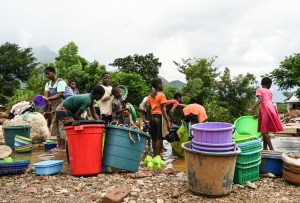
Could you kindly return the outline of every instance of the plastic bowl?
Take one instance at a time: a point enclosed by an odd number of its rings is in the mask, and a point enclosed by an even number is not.
[[[36,107],[42,109],[46,107],[46,103],[43,96],[42,95],[38,95],[34,97],[33,102]]]

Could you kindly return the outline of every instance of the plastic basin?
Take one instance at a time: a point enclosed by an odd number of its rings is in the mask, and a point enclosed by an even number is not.
[[[232,139],[232,142],[228,143],[217,144],[213,143],[206,143],[198,142],[193,139],[191,141],[193,145],[201,147],[217,148],[231,147],[236,144],[235,143]]]
[[[267,154],[262,154],[261,156],[262,158],[260,168],[260,174],[262,174],[271,173],[277,176],[282,176],[283,168],[283,164],[282,157],[281,155]]]
[[[41,109],[45,108],[47,104],[46,103],[43,96],[42,95],[38,95],[34,97],[33,102],[36,107]]]
[[[212,196],[222,196],[231,193],[235,167],[237,155],[241,152],[239,148],[236,148],[236,150],[231,152],[222,153],[206,152],[202,152],[190,149],[190,142],[181,144],[184,151],[186,170],[187,168],[187,182],[188,188],[192,193],[205,195]]]
[[[62,169],[63,160],[47,160],[49,161],[44,161],[33,164],[34,168],[35,166],[35,171],[36,175],[49,175],[59,173],[63,170]]]
[[[57,142],[43,142],[44,146],[44,150],[46,150],[47,151],[52,149],[56,147],[57,146]]]
[[[232,134],[234,129],[234,125],[228,123],[216,122],[208,122],[206,123],[200,123],[192,125],[191,130],[195,141],[205,143],[220,143],[218,144],[228,143],[232,142]]]
[[[191,146],[191,148],[195,150],[205,151],[212,152],[227,152],[234,151],[235,146],[234,145],[227,147],[221,147],[223,148],[219,147],[218,148],[212,147],[207,147],[199,146],[195,145],[192,141]]]

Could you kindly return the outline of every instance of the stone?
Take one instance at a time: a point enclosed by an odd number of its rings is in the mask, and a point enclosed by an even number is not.
[[[140,185],[144,185],[144,181],[142,180],[137,180],[137,184]]]
[[[130,192],[130,196],[133,197],[138,197],[138,192]]]
[[[253,189],[257,189],[257,185],[254,184],[256,183],[248,182],[250,181],[246,182],[246,186],[252,188]]]
[[[131,200],[127,203],[136,203],[136,201],[135,200]]]
[[[173,193],[172,194],[172,198],[178,198],[180,195],[179,191],[177,190],[179,189],[174,189]]]
[[[35,187],[28,187],[26,190],[26,192],[31,193],[37,193],[37,188]]]
[[[162,199],[157,199],[156,203],[164,203],[164,200]]]
[[[103,197],[102,202],[105,203],[121,203],[124,198],[130,193],[130,189],[126,188],[117,188],[112,191],[108,193]]]

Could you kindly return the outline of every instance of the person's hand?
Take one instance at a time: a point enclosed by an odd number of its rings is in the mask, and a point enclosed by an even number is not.
[[[45,102],[49,101],[48,97],[45,97],[44,95],[43,99],[44,97],[44,101],[47,101]]]

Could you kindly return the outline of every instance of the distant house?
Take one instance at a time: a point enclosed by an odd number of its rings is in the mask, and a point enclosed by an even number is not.
[[[296,109],[300,110],[300,100],[297,96],[293,95],[293,96],[289,98],[289,99],[285,101],[287,104],[287,111],[290,112],[292,110],[296,110]]]

